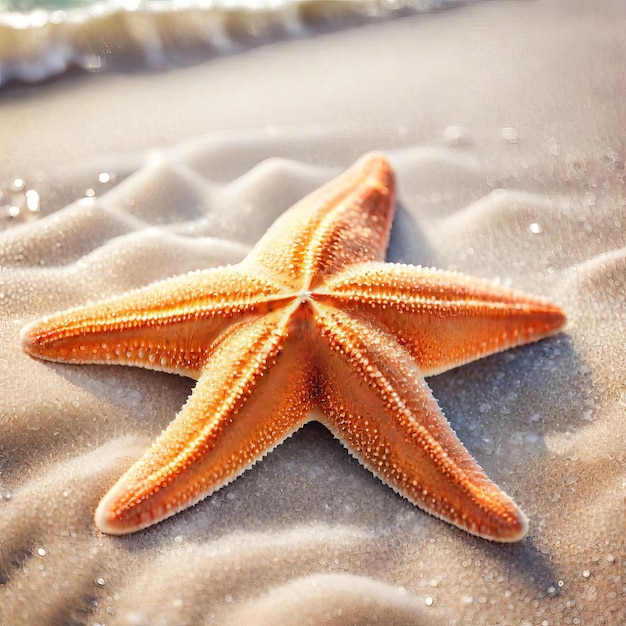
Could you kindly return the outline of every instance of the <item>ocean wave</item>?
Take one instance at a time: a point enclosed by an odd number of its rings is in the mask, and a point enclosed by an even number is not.
[[[217,56],[235,53],[277,40],[314,35],[325,31],[351,27],[372,21],[461,4],[461,0],[268,0],[258,2],[201,0],[146,1],[136,0],[109,0],[93,4],[62,9],[41,8],[27,11],[0,11],[0,86],[14,80],[31,83],[45,80],[74,68],[96,73],[108,70],[162,69],[199,62]],[[4,0],[5,10],[10,5]]]

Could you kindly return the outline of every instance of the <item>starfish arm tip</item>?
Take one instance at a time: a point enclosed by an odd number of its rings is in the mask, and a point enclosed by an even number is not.
[[[515,517],[505,526],[500,529],[499,528],[497,533],[488,535],[478,535],[490,540],[502,543],[515,543],[521,541],[527,536],[529,528],[529,520],[521,510],[517,509]]]
[[[421,502],[416,501],[410,497],[394,488],[395,491],[428,513],[435,517],[451,524],[471,535],[497,543],[515,543],[524,540],[529,530],[529,519],[507,495],[500,491],[501,500],[499,505],[486,508],[479,508],[477,513],[467,516],[458,511],[451,515],[435,508],[430,507]]]
[[[22,327],[19,334],[20,342],[22,350],[30,354],[34,354],[35,352],[34,348],[36,344],[36,330],[38,326],[39,322],[30,322]]]
[[[100,501],[94,513],[94,522],[97,529],[106,534],[113,535],[122,535],[137,530],[134,528],[128,529],[125,525],[121,523],[118,517],[116,516],[112,507],[112,499],[113,490],[110,490]]]
[[[478,516],[472,517],[461,516],[457,514],[451,516],[426,506],[422,503],[413,502],[418,506],[433,516],[449,523],[469,534],[495,543],[516,543],[525,539],[529,530],[529,519],[510,498],[501,492],[506,501],[501,503],[504,507],[504,511],[500,506],[488,510],[484,509]]]
[[[529,530],[529,520],[520,510],[519,528],[519,532],[511,536],[510,542],[517,542],[525,539],[528,534]]]
[[[121,478],[119,482],[110,489],[100,501],[94,513],[94,523],[96,528],[106,534],[116,536],[130,534],[146,528],[176,513],[180,509],[173,509],[168,512],[156,512],[148,506],[142,506],[138,503],[122,505],[128,496],[127,485],[120,484],[125,477]]]

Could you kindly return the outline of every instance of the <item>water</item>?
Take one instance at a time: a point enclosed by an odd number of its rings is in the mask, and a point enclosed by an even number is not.
[[[206,9],[228,10],[233,8],[260,9],[276,9],[289,4],[297,4],[299,0],[179,0],[151,0],[145,1],[137,0],[0,0],[0,12],[29,12],[42,10],[47,12],[64,11],[69,11],[73,9],[83,9],[93,6],[98,6],[100,11],[106,8],[130,11],[147,7],[151,5],[163,8],[168,7],[173,9],[187,7],[200,7]]]
[[[0,0],[0,86],[12,81],[35,83],[77,69],[93,73],[111,70],[164,69],[207,60],[216,56],[237,53],[253,47],[288,38],[310,36],[323,31],[345,28],[409,13],[422,12],[467,3],[465,0],[297,0]]]
[[[7,12],[26,12],[41,9],[49,11],[64,10],[80,7],[85,7],[94,3],[87,0],[0,0],[0,11]]]

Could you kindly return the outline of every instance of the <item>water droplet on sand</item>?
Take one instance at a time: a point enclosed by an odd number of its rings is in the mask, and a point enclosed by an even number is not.
[[[470,138],[468,130],[461,126],[447,126],[443,132],[443,139],[446,144],[450,146],[457,146],[467,144],[470,142]]]
[[[517,144],[519,137],[518,132],[515,128],[511,127],[503,127],[501,133],[502,139],[506,142],[512,144]]]
[[[31,213],[35,213],[39,212],[40,208],[40,195],[36,190],[32,189],[28,189],[25,193],[25,197],[26,207]]]
[[[82,66],[88,71],[93,72],[97,72],[101,71],[105,68],[106,64],[106,58],[98,54],[88,54],[83,58],[82,62]]]

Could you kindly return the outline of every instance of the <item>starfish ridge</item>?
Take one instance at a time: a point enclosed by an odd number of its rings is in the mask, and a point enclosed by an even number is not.
[[[417,506],[473,534],[495,541],[519,541],[527,532],[527,519],[510,498],[490,480],[455,436],[424,379],[486,355],[543,338],[562,327],[566,319],[561,309],[540,299],[453,272],[384,262],[395,205],[394,173],[384,155],[367,154],[341,176],[303,199],[279,218],[240,264],[181,275],[92,305],[75,308],[27,325],[22,332],[23,348],[33,356],[61,362],[122,364],[170,372],[197,379],[195,389],[177,416],[140,460],[136,461],[102,499],[95,513],[95,525],[108,534],[122,534],[140,530],[190,506],[227,484],[310,420],[320,420],[366,468]]]

